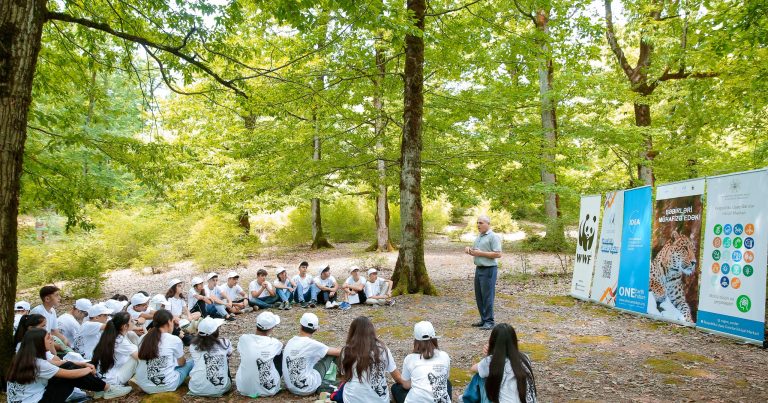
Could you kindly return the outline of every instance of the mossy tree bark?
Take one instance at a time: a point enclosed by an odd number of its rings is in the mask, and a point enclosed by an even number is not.
[[[373,246],[375,251],[382,252],[388,252],[394,250],[389,237],[389,224],[388,191],[386,183],[386,166],[384,158],[378,158],[377,163],[378,183],[376,197],[376,216],[377,240]],[[376,141],[376,150],[380,157],[385,151],[383,139],[385,132],[387,119],[384,113],[383,96],[383,87],[386,76],[386,64],[384,51],[378,41],[375,50],[375,59],[377,70],[377,74],[374,78],[374,90],[373,105],[376,112],[376,118],[374,126]]]
[[[404,71],[404,121],[401,142],[400,201],[402,241],[393,277],[394,287],[393,295],[418,293],[434,295],[436,291],[429,278],[424,259],[424,240],[421,192],[421,154],[422,148],[423,90],[424,43],[422,35],[407,34],[406,39],[406,55]],[[426,4],[426,0],[408,0],[407,7],[414,19],[416,28],[423,32]]]

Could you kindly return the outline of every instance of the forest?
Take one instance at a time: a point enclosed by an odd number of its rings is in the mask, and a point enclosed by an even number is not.
[[[301,249],[330,248],[345,242],[366,242],[371,251],[399,251],[393,278],[399,294],[434,294],[424,259],[425,238],[438,233],[456,238],[474,230],[462,217],[489,212],[500,231],[516,231],[533,222],[543,227],[543,237],[529,229],[527,249],[570,252],[574,244],[565,231],[578,220],[579,196],[765,167],[768,161],[768,6],[763,0],[593,0],[369,0],[177,1],[155,0],[0,0],[0,323],[9,330],[16,291],[60,280],[71,281],[81,295],[100,295],[101,278],[110,270],[131,267],[161,270],[174,262],[192,259],[203,270],[232,266],[272,244]],[[9,332],[4,330],[0,342],[3,365],[13,348]]]

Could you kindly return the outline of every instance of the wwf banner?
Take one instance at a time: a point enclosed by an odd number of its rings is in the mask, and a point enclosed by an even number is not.
[[[651,213],[652,207],[651,200],[652,190],[650,186],[625,191],[621,249],[621,257],[619,273],[618,292],[615,305],[618,308],[645,314],[647,313],[651,240]]]
[[[624,190],[607,192],[603,208],[603,212],[599,242],[597,248],[596,263],[592,283],[590,300],[611,306],[615,305],[615,301],[618,281],[619,271],[623,219],[624,197]]]
[[[667,320],[691,325],[695,325],[699,299],[699,277],[700,269],[698,259],[700,248],[703,201],[705,182],[704,178],[658,186],[657,191],[653,224],[653,237],[650,272],[650,282],[647,311],[651,315]]]
[[[580,204],[580,216],[574,269],[571,287],[571,295],[577,298],[584,299],[588,299],[590,292],[590,287],[595,258],[595,253],[597,245],[597,233],[601,201],[601,195],[593,195],[589,196],[582,196]]]
[[[763,344],[765,333],[766,267],[768,256],[768,171],[762,170],[708,178],[706,221],[699,308],[697,319],[697,326]]]

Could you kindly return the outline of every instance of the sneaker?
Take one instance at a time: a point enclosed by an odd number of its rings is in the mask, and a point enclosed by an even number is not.
[[[226,321],[235,321],[236,319],[234,315],[230,315],[225,318]]]
[[[274,303],[272,307],[278,309],[283,309],[281,308],[282,306],[282,302],[278,302]]]
[[[311,308],[315,308],[317,303],[317,301],[315,300],[311,300],[309,303],[309,307]]]
[[[480,330],[491,330],[493,329],[495,325],[491,323],[485,323],[484,325],[480,327]]]
[[[331,309],[335,307],[333,303],[331,301],[327,301],[325,305],[326,310],[327,309]]]
[[[290,302],[286,302],[285,305],[285,310],[290,310],[292,307]]]
[[[121,397],[126,395],[132,392],[134,390],[130,386],[114,385],[110,385],[110,389],[104,392],[104,400],[111,399]]]
[[[75,388],[68,398],[67,397],[66,402],[72,403],[83,402],[92,400],[87,394],[78,388]]]
[[[100,392],[93,392],[92,396],[94,400],[95,399],[103,399],[104,395],[104,392],[102,391],[98,391]]]
[[[253,308],[249,306],[249,307],[244,308],[242,311],[242,313],[248,313],[253,312],[254,309]]]
[[[387,301],[387,305],[389,306],[393,306],[395,304],[395,300],[393,299],[389,299],[391,300]]]
[[[484,324],[484,322],[480,321],[481,322],[472,323],[471,327],[482,327]]]
[[[333,301],[333,303],[332,303],[334,308],[338,308],[340,306],[339,302],[335,301]]]
[[[304,308],[308,308],[309,306],[310,305],[306,302],[302,301],[300,304],[301,307]]]

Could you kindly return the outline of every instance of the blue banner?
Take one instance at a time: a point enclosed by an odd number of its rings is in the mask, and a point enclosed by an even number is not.
[[[621,249],[621,256],[618,285],[615,307],[641,313],[647,313],[651,251],[652,188],[648,186],[625,191]]]

